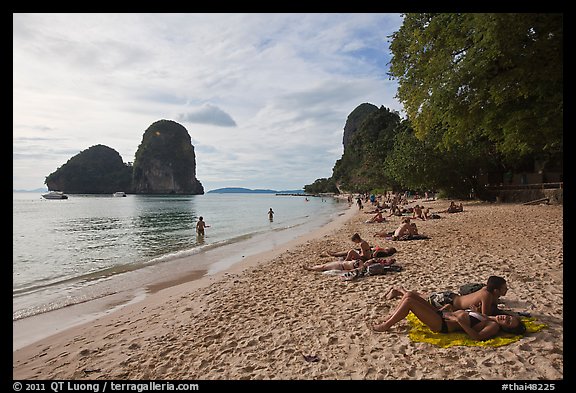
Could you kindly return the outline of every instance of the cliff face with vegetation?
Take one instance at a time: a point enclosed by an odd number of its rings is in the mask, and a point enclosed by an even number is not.
[[[134,193],[151,194],[204,194],[203,185],[196,179],[196,165],[194,148],[191,143],[191,139],[186,128],[176,122],[169,120],[160,120],[150,125],[144,134],[135,156],[132,185]]]
[[[204,194],[203,185],[195,178],[196,166],[194,148],[191,143],[191,139],[187,131],[182,125],[170,120],[159,120],[151,125],[145,132],[141,143],[136,153],[134,166],[124,163],[119,153],[113,149],[103,145],[95,145],[73,157],[65,164],[47,177],[45,183],[49,190],[56,190],[72,194],[110,194],[118,191],[143,194]]]
[[[64,165],[48,176],[46,178],[45,183],[49,190],[58,190],[66,193],[79,194],[83,193],[92,194],[112,193],[116,191],[124,191],[129,192],[131,188],[132,167],[124,163],[119,153],[112,148],[102,145],[95,145],[71,158]]]
[[[352,137],[364,120],[372,113],[378,110],[378,107],[372,104],[368,103],[362,103],[351,112],[347,118],[344,128],[343,141],[344,151],[349,145]]]
[[[406,116],[403,120],[394,112],[382,107],[377,110],[370,104],[361,104],[348,117],[344,131],[344,153],[334,166],[332,177],[304,187],[307,192],[314,190],[328,192],[334,188],[346,192],[380,192],[384,190],[437,190],[445,197],[467,198],[474,194],[481,198],[489,198],[489,188],[505,186],[507,177],[532,178],[533,185],[563,180],[563,14],[559,13],[407,13],[399,30],[393,34],[390,48],[392,55],[389,75],[399,82],[396,96],[402,105]]]

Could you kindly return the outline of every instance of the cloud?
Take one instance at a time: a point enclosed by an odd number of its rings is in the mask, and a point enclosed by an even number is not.
[[[207,124],[224,127],[236,127],[237,125],[233,118],[227,113],[216,106],[209,104],[205,104],[200,108],[189,111],[189,112],[178,115],[178,120],[184,122]]]
[[[347,117],[359,104],[367,102],[402,112],[402,106],[395,97],[397,84],[387,78],[390,56],[388,38],[403,23],[401,14],[349,13],[200,13],[194,14],[98,13],[72,14],[13,14],[13,188],[32,189],[42,186],[45,177],[77,153],[97,144],[109,146],[119,152],[126,163],[132,160],[145,130],[158,119],[174,119],[188,130],[196,148],[197,176],[207,190],[229,186],[252,188],[293,189],[330,175],[335,162],[341,157],[343,129]],[[235,132],[221,132],[223,127],[233,128]]]

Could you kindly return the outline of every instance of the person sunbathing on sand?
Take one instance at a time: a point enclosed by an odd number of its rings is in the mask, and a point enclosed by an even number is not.
[[[490,276],[487,281],[487,284],[478,291],[463,295],[448,291],[440,292],[435,292],[425,297],[426,301],[435,308],[443,310],[449,309],[454,310],[461,310],[476,307],[485,315],[494,315],[499,311],[497,306],[499,298],[507,293],[507,285],[504,278],[497,276]],[[386,299],[391,299],[405,295],[408,292],[402,288],[392,288],[386,295]],[[420,293],[419,295],[424,298]]]
[[[424,220],[426,220],[430,219],[430,207],[428,207],[422,210],[422,214],[424,218]]]
[[[381,211],[380,211],[375,215],[365,222],[368,223],[380,223],[385,221],[385,219],[383,216]]]
[[[500,330],[516,334],[523,334],[527,328],[517,316],[505,314],[494,316],[488,316],[480,313],[474,310],[459,310],[450,312],[438,310],[416,292],[412,291],[406,291],[397,306],[384,322],[380,323],[372,323],[370,327],[375,331],[382,332],[389,330],[393,325],[406,318],[411,311],[417,318],[434,332],[447,333],[458,331],[463,331],[475,340],[485,340],[496,336]]]
[[[408,235],[418,235],[418,231],[417,227],[415,223],[410,223],[410,217],[404,217],[401,222],[401,223],[394,232],[378,232],[373,235],[376,237],[387,237],[391,236],[393,240],[397,240],[402,237]]]
[[[391,204],[390,211],[387,217],[391,217],[392,215],[401,216],[402,216],[402,210],[395,201]]]
[[[463,212],[463,204],[461,203],[458,205],[456,205],[454,201],[451,201],[450,205],[445,211],[441,211],[441,213],[450,213]]]
[[[304,265],[302,266],[305,270],[314,271],[325,271],[334,270],[351,271],[355,269],[362,269],[365,265],[361,259],[356,259],[358,260],[354,260],[334,261],[325,263],[312,266],[308,266]]]
[[[334,261],[316,265],[312,266],[308,266],[304,265],[302,266],[305,270],[314,271],[327,271],[331,270],[354,271],[360,271],[366,267],[374,264],[378,264],[382,263],[383,258],[372,258],[366,261],[363,261],[360,259],[349,261],[344,260],[342,261]],[[392,264],[396,261],[393,257],[392,259],[388,260],[388,264]]]
[[[425,221],[426,219],[426,217],[422,209],[423,208],[418,205],[415,205],[413,209],[413,214],[412,218],[419,218]]]

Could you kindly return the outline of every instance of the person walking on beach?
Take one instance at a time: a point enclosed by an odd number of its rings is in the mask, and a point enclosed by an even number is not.
[[[202,216],[200,216],[196,226],[197,235],[204,236],[205,232],[205,228],[210,226],[205,223],[207,222],[204,221]]]
[[[268,212],[269,219],[272,223],[273,219],[274,212],[271,207]]]

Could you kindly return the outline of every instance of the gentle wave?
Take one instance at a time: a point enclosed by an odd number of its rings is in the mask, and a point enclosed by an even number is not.
[[[271,196],[239,195],[205,197],[135,196],[111,199],[86,196],[72,197],[63,204],[52,204],[28,198],[14,199],[14,246],[13,321],[116,294],[122,286],[132,285],[135,292],[143,281],[145,268],[172,269],[171,262],[245,241],[259,235],[293,231],[313,222],[320,226],[329,221],[344,208],[344,204],[321,203],[313,198],[310,203],[303,203],[301,198],[275,198]],[[208,217],[211,225],[205,238],[199,239],[195,236],[195,222],[200,215]],[[264,206],[275,206],[275,222],[269,222]],[[233,210],[222,208],[229,205],[236,206]],[[37,231],[29,231],[36,224]]]

